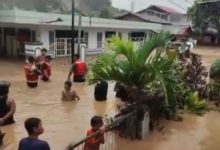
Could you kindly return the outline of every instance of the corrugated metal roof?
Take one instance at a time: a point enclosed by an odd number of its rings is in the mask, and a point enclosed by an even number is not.
[[[128,13],[123,14],[119,16],[114,17],[118,19],[125,17],[123,16],[131,15],[139,18],[143,20],[143,21],[156,23],[163,24],[171,24],[171,22],[164,20],[166,19],[162,19],[159,17],[145,14],[141,14],[128,12]]]
[[[153,6],[158,8],[168,13],[180,13],[180,12],[172,8],[160,5],[152,5],[153,8]]]
[[[172,34],[177,35],[181,35],[189,28],[191,27],[189,26],[177,26],[179,25],[175,26],[169,26],[165,25],[167,26],[163,26],[163,30],[171,33]]]
[[[66,26],[70,27],[72,22],[72,18],[71,15],[58,14],[52,13],[46,13],[22,10],[15,8],[12,10],[0,10],[0,22],[7,23],[28,24],[38,25],[59,26]],[[113,19],[107,19],[99,18],[91,17],[93,18],[87,17],[82,17],[82,27],[100,28],[125,29],[146,30],[152,30],[157,31],[162,29],[162,25],[153,23],[146,23],[131,21],[124,21]],[[56,18],[60,18],[64,21],[60,22],[54,22],[49,24],[44,22],[46,22],[58,19]],[[78,26],[78,18],[79,17],[75,16],[75,26]]]

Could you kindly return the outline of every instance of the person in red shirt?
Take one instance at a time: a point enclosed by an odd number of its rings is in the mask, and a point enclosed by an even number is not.
[[[33,56],[29,56],[28,58],[28,62],[26,65],[25,63],[24,70],[27,82],[27,86],[33,88],[37,87],[38,85],[38,79],[40,74],[41,74],[40,70],[36,67],[35,62],[35,58]]]
[[[45,56],[45,59],[43,63],[42,62],[41,71],[42,74],[41,75],[41,80],[46,81],[48,81],[50,79],[51,73],[51,67],[50,63],[52,59],[50,55]]]
[[[68,80],[70,80],[70,77],[73,73],[73,81],[76,82],[85,82],[85,77],[87,70],[87,68],[85,62],[81,60],[78,54],[77,53],[74,57],[74,61],[73,64],[70,69],[68,76]]]
[[[91,124],[92,128],[91,129],[87,131],[87,136],[89,136],[95,133],[100,130],[101,130],[101,133],[94,137],[89,139],[85,142],[84,149],[85,150],[98,150],[100,149],[100,145],[105,143],[104,136],[104,134],[103,134],[105,130],[104,128],[102,129],[101,129],[103,126],[103,122],[102,117],[98,116],[93,116],[91,120]]]

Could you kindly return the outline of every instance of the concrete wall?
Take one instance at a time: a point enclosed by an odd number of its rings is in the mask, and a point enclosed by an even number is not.
[[[122,34],[122,38],[126,40],[128,40],[128,35],[130,31],[128,30],[124,30],[116,29],[118,30],[112,29],[105,29],[91,28],[87,28],[83,30],[86,32],[88,32],[89,36],[88,34],[88,46],[89,50],[92,50],[97,49],[97,34],[98,32],[102,32],[103,36],[102,35],[103,49],[105,46],[104,44],[106,43],[105,32],[107,31],[111,31],[120,32]]]

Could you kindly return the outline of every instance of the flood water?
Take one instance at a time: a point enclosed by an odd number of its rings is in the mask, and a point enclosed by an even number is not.
[[[69,68],[69,65],[53,65],[52,79],[50,83],[44,83],[40,82],[38,89],[31,89],[27,88],[23,71],[23,62],[19,61],[0,60],[0,80],[9,80],[12,84],[10,91],[10,97],[14,98],[17,104],[17,108],[15,116],[16,122],[14,125],[0,127],[2,131],[6,133],[6,136],[4,140],[4,146],[0,148],[0,150],[16,150],[19,140],[27,135],[23,123],[26,118],[31,117],[38,117],[42,119],[45,132],[41,137],[44,140],[48,141],[52,150],[64,150],[69,143],[78,141],[85,136],[85,132],[90,128],[90,119],[94,114],[98,115],[113,114],[115,109],[115,105],[117,101],[114,95],[113,88],[113,84],[110,84],[108,95],[108,100],[105,102],[95,102],[93,94],[94,90],[94,86],[88,86],[82,83],[74,83],[73,87],[80,96],[81,100],[77,102],[61,102],[60,98],[63,88],[63,84],[66,79]],[[118,140],[118,150],[169,150],[220,150],[220,112],[208,112],[205,116],[199,117],[185,113],[183,122],[166,121],[162,121],[163,126],[165,126],[164,130],[161,133],[156,131],[150,134],[144,141]],[[195,51],[203,54],[207,68],[215,58],[220,58],[220,49],[211,50],[209,54],[204,48]]]

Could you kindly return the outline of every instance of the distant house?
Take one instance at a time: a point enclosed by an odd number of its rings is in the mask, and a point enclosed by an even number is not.
[[[141,14],[129,12],[126,13],[115,17],[115,19],[125,20],[132,21],[148,22],[162,24],[171,24],[170,22],[157,16],[154,16],[146,14]]]
[[[138,21],[145,22],[150,22],[162,24],[169,25],[167,24],[180,25],[191,25],[191,24],[188,20],[186,14],[183,14],[176,10],[168,7],[156,5],[152,5],[147,8],[135,13],[133,13],[129,12],[119,16],[114,17],[117,19],[126,20]]]

